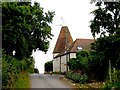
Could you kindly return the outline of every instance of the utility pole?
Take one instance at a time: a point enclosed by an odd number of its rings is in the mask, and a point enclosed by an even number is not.
[[[111,60],[109,60],[109,76],[110,82],[112,82],[112,78],[111,71]]]

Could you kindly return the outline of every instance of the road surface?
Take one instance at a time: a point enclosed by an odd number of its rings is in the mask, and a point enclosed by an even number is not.
[[[57,75],[43,74],[30,74],[31,82],[31,88],[70,88],[68,89],[72,90],[72,88],[75,88],[71,85],[70,85],[59,78],[62,78],[64,76],[62,75]]]

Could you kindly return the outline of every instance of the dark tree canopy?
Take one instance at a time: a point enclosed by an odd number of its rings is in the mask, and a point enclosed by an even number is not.
[[[3,2],[2,5],[2,34],[3,32],[2,38],[3,44],[3,48],[6,54],[13,56],[13,51],[15,51],[16,52],[14,56],[15,57],[19,59],[30,56],[32,54],[32,50],[36,50],[37,49],[41,50],[45,52],[47,52],[49,45],[49,40],[52,39],[51,28],[49,24],[52,23],[53,18],[54,16],[54,12],[49,12],[51,11],[45,12],[44,11],[42,7],[41,7],[39,3],[35,2],[34,3],[33,7],[30,2]]]
[[[97,34],[100,34],[100,37],[96,39],[95,43],[92,46],[92,50],[95,50],[96,54],[102,58],[103,59],[96,59],[99,60],[101,63],[101,67],[105,66],[108,67],[109,60],[111,60],[112,67],[117,67],[115,68],[120,69],[120,2],[98,2],[95,4],[98,8],[96,10],[92,11],[92,14],[94,14],[94,18],[91,22],[90,29],[91,27],[91,31],[93,35],[93,37],[96,37]],[[104,6],[104,7],[102,6],[103,4]]]
[[[107,34],[112,35],[116,34],[120,34],[120,2],[97,2],[96,5],[98,8],[91,12],[94,16],[94,18],[91,22],[90,29],[91,27],[91,31],[94,37],[97,35],[95,34],[100,34],[104,36]],[[104,7],[102,6],[103,4],[104,6]]]

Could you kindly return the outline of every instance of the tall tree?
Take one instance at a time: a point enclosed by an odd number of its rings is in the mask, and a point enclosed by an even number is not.
[[[102,59],[99,59],[101,63],[101,66],[106,66],[106,70],[107,69],[109,61],[110,60],[111,60],[112,66],[112,67],[116,67],[116,68],[120,69],[120,2],[98,2],[95,4],[98,8],[97,9],[91,12],[94,16],[94,18],[91,22],[90,28],[94,38],[95,38],[97,34],[100,34],[100,37],[95,40],[97,41],[93,44],[92,49],[94,49],[98,55],[101,55]]]
[[[95,17],[94,18],[91,22],[90,29],[91,27],[91,31],[94,37],[97,35],[95,34],[100,34],[104,36],[107,34],[112,35],[116,34],[120,34],[120,2],[97,2],[95,5],[99,8],[91,12]]]
[[[3,18],[2,27],[2,34],[3,32],[2,38],[3,44],[3,48],[6,54],[8,54],[15,57],[19,59],[30,56],[32,53],[33,48],[34,50],[38,49],[43,51],[46,52],[47,52],[49,45],[49,40],[52,39],[51,28],[49,24],[52,23],[53,18],[54,16],[54,12],[49,12],[51,11],[46,12],[45,13],[43,9],[38,2],[34,2],[34,6],[33,4],[32,6],[30,2],[3,2],[2,5],[2,20]],[[13,51],[15,51],[15,55],[13,55]]]

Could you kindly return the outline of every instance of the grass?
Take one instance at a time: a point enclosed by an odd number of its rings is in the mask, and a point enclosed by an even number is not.
[[[22,72],[18,75],[18,79],[15,81],[14,88],[30,88],[31,87],[29,74],[26,72]]]

